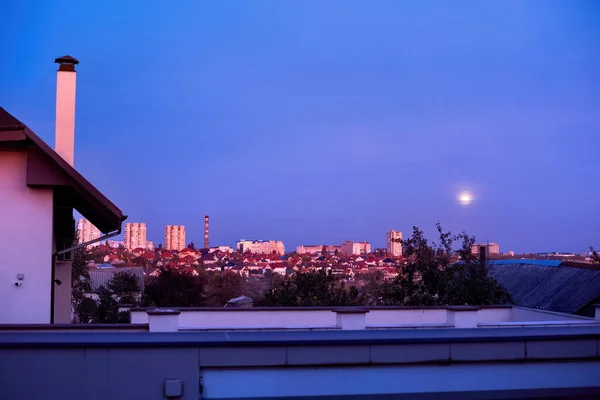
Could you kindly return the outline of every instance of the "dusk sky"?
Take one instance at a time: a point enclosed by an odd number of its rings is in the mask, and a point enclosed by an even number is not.
[[[407,236],[416,224],[432,238],[438,219],[446,229],[474,234],[480,242],[497,241],[501,251],[585,251],[589,245],[600,245],[600,2],[571,0],[427,1],[274,0],[236,1],[8,1],[3,3],[0,50],[0,104],[53,146],[57,57],[69,54],[78,59],[75,167],[129,216],[128,222],[147,222],[149,239],[162,243],[165,224],[185,224],[189,241],[202,245],[204,213],[211,217],[211,245],[234,245],[239,238],[283,240],[289,252],[300,244],[338,244],[344,240],[370,241],[374,247],[385,247],[385,231],[398,228]],[[471,192],[475,201],[464,207],[456,199],[463,189]]]

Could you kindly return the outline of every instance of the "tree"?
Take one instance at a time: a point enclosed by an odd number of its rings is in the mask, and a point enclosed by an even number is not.
[[[85,249],[81,248],[74,251],[74,260],[72,264],[71,274],[72,292],[72,305],[74,312],[73,323],[88,323],[95,312],[95,302],[85,295],[92,292],[89,271],[86,262],[86,254]]]
[[[324,244],[321,251],[321,253],[324,257],[325,256],[328,254],[327,248]]]
[[[402,241],[404,256],[406,261],[401,272],[392,282],[381,285],[377,290],[376,296],[382,304],[393,305],[421,306],[426,305],[502,304],[510,300],[509,292],[490,276],[488,266],[484,263],[480,262],[477,255],[471,253],[471,245],[475,242],[475,238],[464,233],[453,235],[449,232],[444,232],[438,223],[437,228],[439,236],[439,243],[434,243],[430,245],[419,228],[414,227],[412,237]],[[458,263],[453,258],[455,253],[452,247],[455,242],[460,242],[461,246],[457,253],[460,258]]]
[[[190,249],[195,250],[195,247],[194,242],[190,242],[187,247]]]
[[[225,272],[212,274],[211,279],[208,285],[206,306],[222,307],[231,299],[242,295],[244,290],[244,280],[239,274],[232,271],[223,271]]]
[[[88,302],[85,306],[89,307],[87,311],[89,313],[87,322],[102,323],[129,323],[129,312],[118,312],[118,305],[121,303],[136,305],[140,294],[140,287],[138,278],[132,272],[118,272],[107,282],[106,286],[102,286],[95,292],[98,297],[97,301],[91,300],[93,305]]]
[[[108,288],[101,286],[97,291],[98,299],[97,306],[92,321],[95,323],[129,323],[129,315],[125,312],[119,313],[118,308],[118,303],[113,294]]]
[[[600,264],[600,256],[596,250],[592,247],[590,245],[591,259],[592,263],[596,264]]]
[[[118,303],[137,305],[140,294],[140,283],[138,277],[131,272],[126,271],[124,272],[119,272],[115,273],[112,279],[107,283],[107,288]]]
[[[204,305],[205,295],[205,278],[203,273],[196,276],[186,270],[182,271],[178,269],[170,268],[160,268],[158,277],[150,277],[145,286],[143,301],[147,306],[166,307],[187,307],[200,306]]]
[[[263,298],[257,305],[272,306],[285,306],[289,307],[296,306],[356,306],[364,304],[366,299],[353,287],[347,288],[344,282],[339,282],[331,273],[327,273],[323,270],[318,270],[305,273],[297,273],[290,277],[286,277],[283,281],[265,292]]]

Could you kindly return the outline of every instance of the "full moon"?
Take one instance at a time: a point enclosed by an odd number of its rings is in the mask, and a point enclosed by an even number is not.
[[[469,205],[473,200],[473,198],[471,194],[467,192],[463,192],[459,194],[458,199],[460,203],[461,204],[465,206]]]

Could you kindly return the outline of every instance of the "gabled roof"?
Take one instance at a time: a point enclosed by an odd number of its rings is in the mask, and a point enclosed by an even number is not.
[[[102,232],[107,233],[121,229],[121,224],[127,217],[119,209],[40,138],[24,124],[18,120],[0,106],[0,148],[17,149],[27,151],[27,173],[26,184],[31,187],[55,188],[55,198],[65,206],[73,207]]]
[[[490,271],[492,276],[508,290],[512,297],[515,305],[531,308],[567,313],[577,313],[600,296],[600,270],[589,264],[582,266],[572,266],[554,262],[550,260],[502,260],[502,262],[494,261],[490,262]],[[542,264],[538,261],[547,261]],[[511,265],[510,261],[515,261]]]

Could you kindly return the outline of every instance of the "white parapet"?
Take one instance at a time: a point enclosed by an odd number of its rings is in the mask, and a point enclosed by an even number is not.
[[[455,328],[478,328],[478,313],[481,308],[476,306],[448,306],[447,309],[447,323],[454,325]]]
[[[336,320],[337,326],[343,330],[366,330],[366,315],[369,311],[365,309],[355,308],[345,308],[341,309],[337,309],[331,310],[336,313]]]
[[[149,331],[152,332],[177,332],[179,329],[179,316],[180,312],[179,310],[165,309],[153,309],[145,311],[148,315]]]

